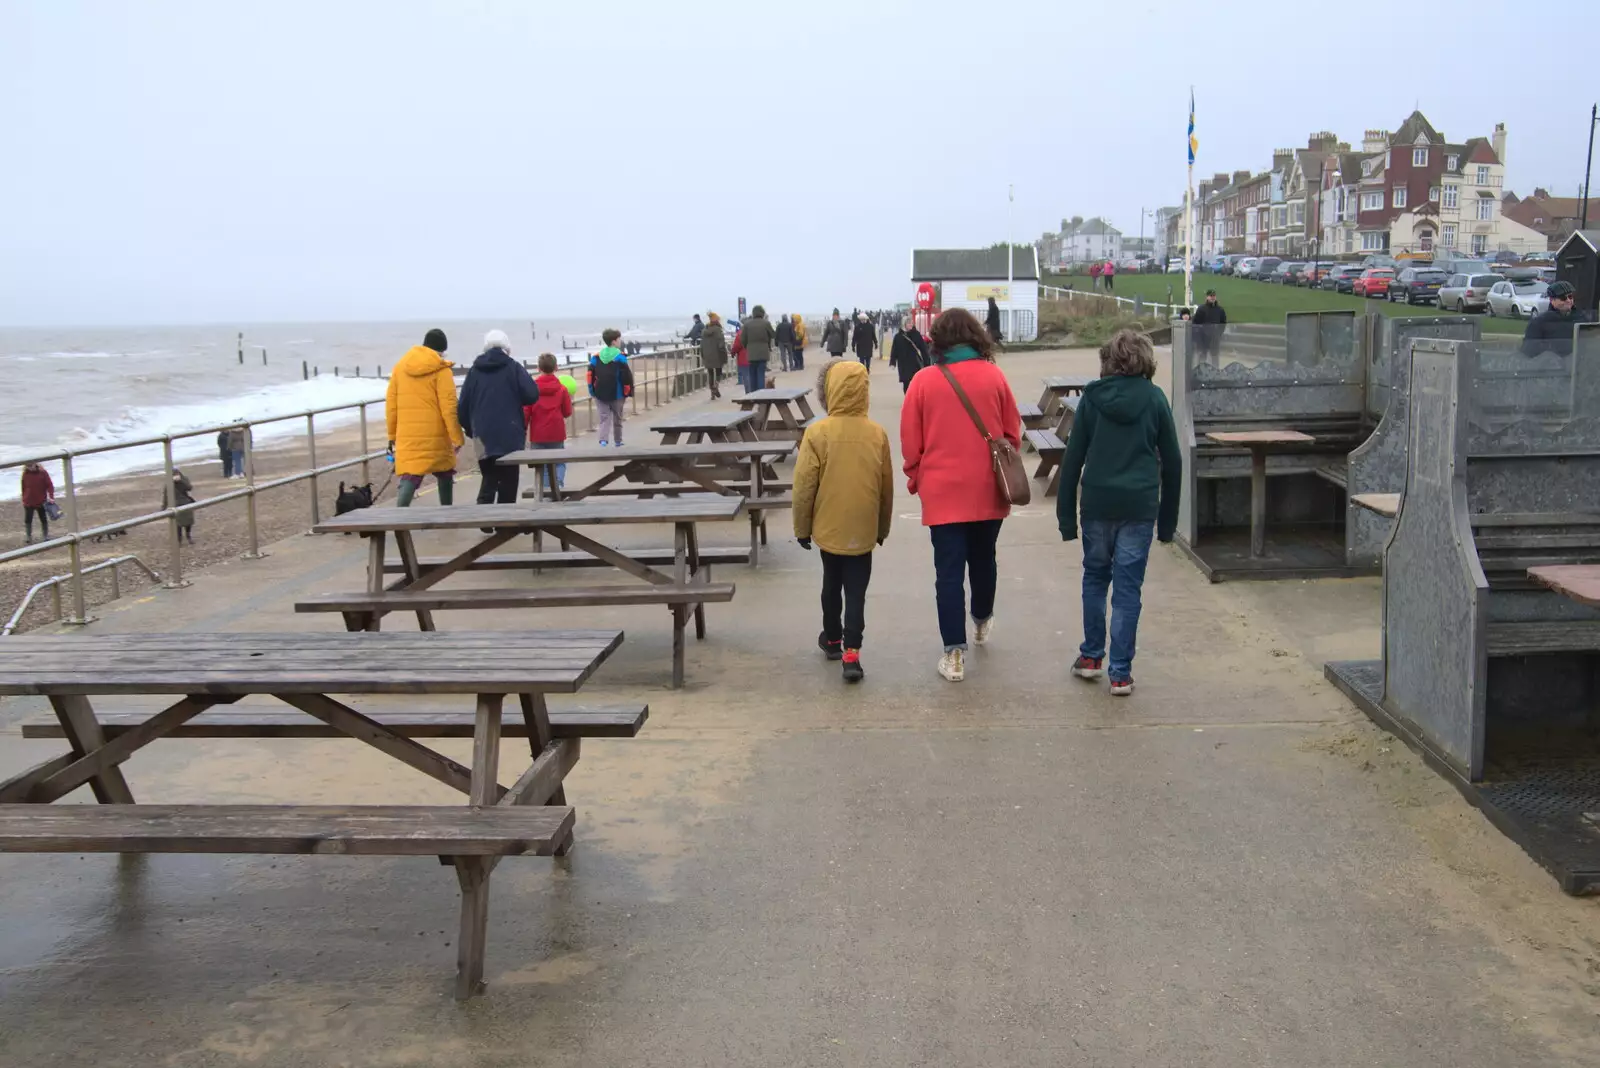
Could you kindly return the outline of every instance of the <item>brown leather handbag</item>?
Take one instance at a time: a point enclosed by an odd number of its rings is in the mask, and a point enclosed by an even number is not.
[[[1025,506],[1031,502],[1031,485],[1023,462],[1017,450],[1004,437],[996,438],[990,434],[964,390],[946,365],[940,364],[939,369],[954,390],[978,430],[989,447],[997,486],[1001,496],[1014,506]]]

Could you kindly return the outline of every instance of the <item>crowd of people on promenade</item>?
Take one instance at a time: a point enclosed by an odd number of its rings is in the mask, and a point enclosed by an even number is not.
[[[942,650],[936,671],[952,683],[966,678],[968,645],[989,643],[996,630],[1000,534],[1013,505],[996,457],[1021,447],[1021,420],[1015,395],[995,359],[998,343],[991,327],[959,307],[939,314],[925,336],[909,315],[896,320],[888,357],[903,388],[898,433],[905,489],[918,500],[933,549],[936,616]],[[1091,680],[1108,674],[1112,694],[1130,694],[1143,581],[1152,539],[1170,541],[1176,526],[1181,460],[1171,409],[1153,379],[1156,368],[1152,344],[1145,334],[1123,329],[1100,349],[1101,376],[1086,386],[1066,445],[1056,520],[1063,541],[1083,540],[1083,639],[1070,673]],[[845,681],[860,681],[873,553],[891,534],[896,477],[887,430],[870,417],[870,366],[880,320],[859,311],[849,325],[836,310],[824,328],[817,394],[824,413],[803,432],[793,479],[793,531],[800,547],[817,550],[822,564],[820,649],[828,660],[841,662]],[[458,455],[470,440],[481,475],[479,503],[516,501],[519,467],[497,462],[515,449],[562,447],[578,383],[558,372],[554,354],[541,354],[537,377],[512,358],[509,340],[501,330],[488,332],[457,397],[444,332],[434,329],[398,363],[389,381],[387,418],[401,507],[409,506],[427,476],[437,480],[440,504],[451,505]],[[761,387],[775,347],[788,367],[804,368],[805,324],[795,315],[773,324],[758,304],[740,325],[731,347],[718,314],[708,312],[698,339],[715,395],[730,352],[742,355],[740,376],[747,390]],[[599,413],[600,444],[621,446],[633,375],[613,329],[587,368],[587,387]]]

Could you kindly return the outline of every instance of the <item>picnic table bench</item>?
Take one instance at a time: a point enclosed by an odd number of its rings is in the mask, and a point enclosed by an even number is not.
[[[1055,426],[1051,428],[1025,429],[1023,433],[1023,442],[1037,453],[1040,461],[1033,477],[1049,479],[1045,492],[1046,497],[1056,496],[1059,489],[1060,469],[1071,428],[1081,397],[1077,396],[1063,397],[1058,409],[1059,415]]]
[[[1259,558],[1265,556],[1266,495],[1267,481],[1266,457],[1270,450],[1288,447],[1296,447],[1314,444],[1317,440],[1314,436],[1297,431],[1275,429],[1247,431],[1216,431],[1205,434],[1207,440],[1217,445],[1249,448],[1251,459],[1251,515],[1250,552],[1253,557]]]
[[[658,499],[605,498],[580,501],[400,508],[369,508],[328,519],[314,528],[317,533],[360,533],[369,541],[366,591],[315,595],[295,604],[296,612],[340,612],[348,630],[377,631],[383,616],[396,611],[415,612],[420,630],[434,631],[433,611],[628,605],[666,605],[673,618],[672,687],[682,687],[684,675],[684,630],[692,612],[698,640],[706,636],[704,604],[732,601],[736,587],[731,583],[711,583],[701,564],[697,522],[736,520],[746,507],[743,497],[698,494]],[[516,536],[543,533],[641,581],[627,585],[508,587],[439,590],[438,583],[462,570],[505,570],[507,562],[490,555]],[[674,524],[673,572],[667,573],[573,529],[577,525],[652,524]],[[448,558],[432,560],[425,574],[412,536],[417,531],[489,530],[478,541]],[[386,540],[392,533],[403,569],[400,579],[387,583]]]
[[[47,696],[56,721],[26,726],[25,736],[65,738],[70,750],[0,782],[0,852],[162,852],[436,856],[455,868],[462,895],[455,992],[461,999],[481,990],[486,946],[490,874],[502,856],[562,854],[571,844],[575,818],[562,784],[578,759],[582,736],[630,737],[645,720],[645,709],[589,710],[563,716],[548,709],[546,694],[576,692],[622,642],[621,631],[581,631],[420,634],[269,633],[161,633],[15,637],[0,645],[0,694]],[[119,765],[156,740],[186,735],[192,737],[351,737],[467,796],[467,805],[138,805]],[[474,706],[459,713],[366,714],[329,695],[471,695]],[[531,762],[508,789],[498,782],[501,738],[510,735],[528,738]],[[177,697],[167,708],[152,712],[99,712],[90,699],[131,695]],[[416,741],[417,737],[471,737],[473,746],[470,768]],[[216,711],[255,695],[276,698],[294,712]],[[87,784],[100,805],[52,805]],[[503,702],[514,695],[520,715],[503,725]]]
[[[1350,502],[1356,506],[1388,519],[1393,519],[1398,515],[1402,495],[1398,493],[1360,493],[1351,495]]]
[[[705,441],[718,442],[741,441],[754,442],[758,440],[754,427],[755,413],[750,411],[701,410],[683,412],[662,417],[652,422],[648,428],[662,435],[663,445],[677,445],[686,434],[690,445]]]
[[[749,425],[758,438],[770,440],[788,440],[798,442],[803,435],[805,429],[816,418],[807,400],[812,389],[804,387],[777,387],[757,390],[731,398],[740,408],[753,414],[754,418]],[[773,423],[773,416],[777,416],[777,424]],[[798,416],[793,409],[798,409]]]
[[[1056,415],[1064,398],[1072,394],[1082,395],[1083,389],[1098,376],[1046,376],[1043,380],[1043,389],[1038,405],[1042,417],[1047,419]]]
[[[744,560],[759,564],[760,546],[767,542],[766,512],[792,506],[792,483],[778,480],[775,464],[792,456],[796,445],[789,441],[742,441],[619,447],[584,446],[545,450],[533,449],[510,453],[499,462],[534,467],[536,488],[525,492],[524,497],[548,493],[553,500],[574,501],[607,496],[628,495],[648,499],[657,495],[676,496],[692,492],[744,497],[750,521],[750,546]],[[557,465],[591,462],[610,463],[611,469],[587,484],[576,488],[556,488],[554,484]]]

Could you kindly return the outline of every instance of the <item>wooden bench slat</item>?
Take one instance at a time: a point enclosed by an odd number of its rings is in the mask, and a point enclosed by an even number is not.
[[[462,570],[524,570],[536,567],[562,568],[611,567],[609,563],[586,552],[502,553],[480,558]],[[699,557],[702,564],[720,564],[749,563],[750,549],[742,547],[700,548]],[[675,564],[675,554],[671,549],[622,550],[628,557],[649,566],[669,566]],[[423,573],[448,563],[452,557],[419,557],[418,564]],[[404,564],[397,560],[385,563],[385,573],[404,573]]]
[[[1558,652],[1579,652],[1600,651],[1600,622],[1547,621],[1543,622],[1512,622],[1490,623],[1487,629],[1487,651],[1490,656],[1508,656]]]
[[[1024,430],[1023,435],[1026,441],[1042,454],[1053,452],[1064,452],[1066,445],[1053,431],[1045,429]]]
[[[233,709],[202,713],[163,736],[171,738],[347,738],[345,734],[304,713],[285,709]],[[636,736],[648,717],[648,706],[551,709],[549,721],[553,738],[630,738]],[[472,712],[376,712],[364,709],[362,714],[409,738],[472,738],[476,715]],[[152,712],[97,712],[96,716],[108,741],[136,727],[156,713]],[[32,739],[59,739],[65,736],[59,721],[52,717],[25,721],[21,727],[22,737]],[[502,719],[502,737],[525,738],[529,732],[519,713],[507,710]]]
[[[320,594],[296,603],[296,612],[356,612],[380,610],[389,612],[499,609],[623,605],[716,603],[731,601],[736,590],[733,583],[696,583],[684,585],[574,586],[570,587],[398,590],[375,593],[365,592]]]
[[[571,831],[575,810],[565,806],[512,807],[193,805],[62,805],[0,804],[0,852],[92,852],[295,853],[305,854],[502,856],[546,852]]]

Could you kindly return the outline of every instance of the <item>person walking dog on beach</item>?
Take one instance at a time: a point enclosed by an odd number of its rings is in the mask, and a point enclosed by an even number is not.
[[[462,432],[480,446],[482,455],[479,459],[480,483],[477,504],[516,503],[520,477],[519,466],[499,464],[499,458],[521,449],[527,440],[524,408],[538,402],[542,394],[525,368],[512,359],[509,339],[503,331],[492,330],[484,337],[484,350],[475,360],[464,381],[458,403],[458,418]],[[565,395],[558,382],[553,384]]]
[[[854,326],[851,344],[857,358],[869,371],[873,352],[877,345],[877,338],[868,316],[863,313],[858,315]]]
[[[937,667],[941,676],[954,683],[963,680],[966,648],[966,585],[970,580],[975,643],[985,644],[993,632],[997,581],[996,546],[1003,520],[1010,514],[1010,504],[997,485],[993,454],[984,434],[1008,441],[1013,449],[1020,448],[1021,422],[1017,403],[1004,375],[993,361],[994,343],[984,326],[967,310],[953,307],[937,317],[930,331],[934,368],[914,376],[903,403],[900,423],[901,451],[909,491],[921,499],[922,523],[928,527],[933,545],[937,612],[944,653]],[[981,432],[957,388],[964,393],[985,430]]]
[[[728,358],[728,344],[721,319],[717,312],[708,312],[707,325],[700,339],[700,349],[702,362],[708,373],[711,398],[716,399],[721,397],[720,385]]]
[[[453,486],[457,454],[465,441],[457,416],[457,399],[452,364],[441,357],[448,347],[445,333],[437,328],[428,330],[423,344],[410,349],[398,362],[389,380],[386,398],[387,430],[398,482],[397,505],[408,508],[426,476],[433,474],[438,485],[440,505],[453,505]]]
[[[634,384],[630,366],[616,345],[622,334],[614,328],[608,328],[602,333],[603,346],[597,355],[591,358],[587,377],[589,394],[594,397],[599,411],[599,445],[603,447],[612,444],[621,447],[623,443],[626,398],[632,396]]]
[[[1133,692],[1132,664],[1141,609],[1141,594],[1152,536],[1169,543],[1175,534],[1182,481],[1182,457],[1172,414],[1166,397],[1152,380],[1157,366],[1149,336],[1126,328],[1100,348],[1101,376],[1085,388],[1072,425],[1061,468],[1057,508],[1058,527],[1064,541],[1074,541],[1079,535],[1079,483],[1082,478],[1081,516],[1084,558],[1082,588],[1083,642],[1070,673],[1091,680],[1104,674],[1107,645],[1106,606],[1109,587],[1112,611],[1110,631],[1110,693],[1121,696]]]
[[[29,463],[24,466],[20,480],[20,494],[24,512],[25,537],[27,545],[33,543],[33,519],[37,516],[41,529],[41,540],[49,541],[49,517],[46,503],[54,500],[54,487],[50,474],[38,463]]]
[[[897,371],[904,393],[908,393],[915,374],[929,363],[927,343],[909,316],[904,318],[890,346],[889,362]]]
[[[563,448],[566,441],[567,420],[572,416],[574,410],[571,392],[557,375],[558,361],[554,353],[542,353],[538,362],[539,376],[533,380],[538,393],[538,400],[522,410],[527,430],[527,439],[531,448],[546,450]],[[558,489],[564,485],[565,464],[557,464],[554,470],[554,486]]]
[[[882,426],[868,418],[869,376],[864,367],[846,360],[829,360],[819,375],[818,392],[826,414],[806,428],[800,446],[793,478],[793,521],[796,538],[803,548],[810,549],[814,541],[821,555],[823,571],[822,605],[823,627],[818,642],[829,660],[841,660],[844,681],[857,682],[865,676],[860,657],[865,627],[864,603],[871,574],[873,549],[887,538],[892,521],[894,472],[888,436]]]

